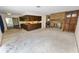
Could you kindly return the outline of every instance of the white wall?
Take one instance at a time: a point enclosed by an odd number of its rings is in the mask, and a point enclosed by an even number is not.
[[[79,16],[78,19],[76,29],[75,34],[78,46],[79,49]]]
[[[1,28],[0,31],[0,45],[1,43],[2,37]]]
[[[42,22],[41,20],[42,25],[42,29],[46,28],[46,16],[42,16]]]
[[[6,16],[2,14],[0,14],[2,18],[4,24],[5,30],[6,32],[7,28],[6,21],[5,20]],[[2,37],[1,28],[0,31],[0,45],[1,43]]]

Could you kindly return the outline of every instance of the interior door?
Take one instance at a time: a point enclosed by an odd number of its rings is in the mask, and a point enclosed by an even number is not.
[[[75,32],[77,21],[77,17],[72,17],[71,19],[69,29],[70,27],[69,31],[74,32]]]

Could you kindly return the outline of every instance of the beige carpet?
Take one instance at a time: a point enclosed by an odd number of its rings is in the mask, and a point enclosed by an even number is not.
[[[51,29],[39,29],[31,31],[27,31],[22,29],[18,30],[20,29],[12,29],[14,30],[10,30],[5,33],[4,36],[3,46],[1,47],[0,48],[0,52],[4,52],[11,53],[11,52],[16,53],[73,53],[77,52],[77,46],[76,45],[74,33],[65,32],[59,31],[61,30]]]

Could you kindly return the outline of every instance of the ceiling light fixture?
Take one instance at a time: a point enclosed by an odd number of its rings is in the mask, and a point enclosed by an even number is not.
[[[7,13],[7,15],[11,15],[11,13]]]
[[[42,6],[37,6],[35,7],[40,8]]]

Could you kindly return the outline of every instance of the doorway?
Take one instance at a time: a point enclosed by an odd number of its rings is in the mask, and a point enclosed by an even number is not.
[[[7,17],[6,19],[7,29],[18,29],[19,27],[19,22],[18,18],[13,18]]]
[[[13,22],[12,18],[6,18],[7,29],[12,29],[13,27]]]

